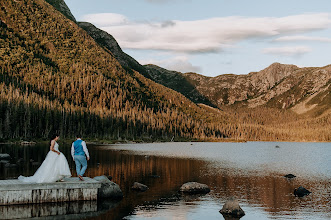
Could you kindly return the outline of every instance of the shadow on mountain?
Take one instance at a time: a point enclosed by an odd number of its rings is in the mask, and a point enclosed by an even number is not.
[[[182,73],[165,69],[155,65],[144,65],[144,66],[148,71],[149,75],[151,76],[154,81],[165,86],[174,90],[182,94],[189,99],[195,103],[200,103],[208,105],[217,108],[217,106],[212,103],[208,98],[200,93],[196,88]]]

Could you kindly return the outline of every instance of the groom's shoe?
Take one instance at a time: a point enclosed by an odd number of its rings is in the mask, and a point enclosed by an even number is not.
[[[78,175],[78,176],[80,180],[80,181],[84,181],[83,177],[80,175]]]

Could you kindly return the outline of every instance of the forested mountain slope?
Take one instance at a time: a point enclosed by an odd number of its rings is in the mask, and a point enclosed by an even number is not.
[[[0,3],[1,34],[0,41],[1,46],[0,57],[0,84],[1,90],[0,101],[1,105],[0,138],[46,137],[50,133],[58,131],[64,136],[71,136],[78,132],[91,137],[119,139],[124,138],[132,139],[144,137],[149,138],[193,137],[223,137],[221,120],[210,119],[210,114],[181,95],[146,78],[134,70],[126,71],[115,58],[96,43],[85,31],[78,27],[76,23],[68,19],[43,0],[27,0],[17,1],[5,0]]]

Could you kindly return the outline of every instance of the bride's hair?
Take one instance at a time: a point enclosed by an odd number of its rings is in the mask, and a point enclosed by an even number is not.
[[[55,139],[55,138],[59,136],[56,132],[55,134],[52,135],[50,139],[50,144],[51,142],[51,141]]]

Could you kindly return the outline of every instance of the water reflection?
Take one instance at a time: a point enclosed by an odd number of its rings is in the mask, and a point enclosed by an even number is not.
[[[107,201],[99,201],[97,211],[93,211],[95,215],[85,215],[85,217],[96,219],[144,219],[148,218],[173,219],[197,219],[206,218],[213,219],[222,217],[219,211],[226,200],[233,196],[237,197],[246,214],[242,219],[291,219],[295,218],[306,219],[331,219],[331,213],[330,194],[331,190],[329,177],[310,178],[300,177],[290,180],[283,177],[285,173],[259,167],[254,170],[251,163],[249,169],[239,167],[231,161],[227,162],[220,162],[203,158],[184,158],[163,156],[159,154],[154,157],[154,152],[146,153],[145,148],[143,153],[132,152],[127,146],[123,146],[124,151],[118,146],[105,147],[95,146],[89,146],[91,157],[86,175],[92,177],[105,174],[113,177],[114,182],[119,184],[124,194],[124,199],[115,206],[107,205]],[[31,146],[20,146],[0,145],[0,153],[11,153],[13,165],[18,159],[23,158],[22,165],[10,168],[0,165],[0,179],[16,177],[20,175],[32,175],[38,167],[32,162],[42,162],[48,150],[48,146],[43,145]],[[182,184],[190,181],[196,181],[209,185],[212,191],[208,195],[198,196],[186,196],[179,194],[178,190]],[[293,190],[301,184],[314,193],[304,198],[298,198],[293,195]],[[73,174],[75,175],[74,164],[70,155],[70,145],[62,144],[60,150],[66,155]],[[130,186],[137,181],[149,186],[149,190],[143,193],[132,191]],[[139,151],[140,146],[129,146]],[[203,151],[208,151],[208,147],[204,147]],[[327,173],[324,169],[320,173]],[[100,212],[102,205],[104,212]],[[265,169],[265,173],[260,171]]]
[[[15,219],[30,218],[34,218],[52,216],[52,217],[57,216],[59,219],[64,216],[68,216],[83,217],[88,215],[93,212],[97,212],[97,201],[85,201],[83,202],[60,203],[50,204],[42,204],[20,205],[4,206],[0,206],[0,219]]]

